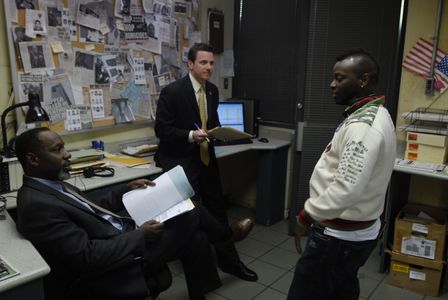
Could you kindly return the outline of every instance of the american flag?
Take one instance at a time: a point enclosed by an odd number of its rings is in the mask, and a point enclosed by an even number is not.
[[[416,74],[425,77],[429,77],[432,55],[434,44],[422,38],[417,41],[417,42],[411,49],[405,58],[403,62],[403,67]],[[435,62],[436,66],[434,73],[435,82],[434,85],[437,90],[442,93],[448,86],[448,58],[446,57],[446,53],[439,49],[437,49],[437,53]]]

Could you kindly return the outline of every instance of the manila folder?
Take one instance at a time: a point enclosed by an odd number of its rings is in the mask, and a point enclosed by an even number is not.
[[[223,141],[228,141],[247,138],[252,138],[252,135],[249,134],[238,130],[231,127],[216,127],[206,132],[210,137]]]
[[[193,209],[194,205],[190,199],[194,194],[193,189],[189,183],[182,166],[177,166],[154,180],[155,186],[139,189],[135,189],[123,195],[123,204],[131,217],[139,227],[147,221],[152,220],[163,222],[169,219],[185,212]]]

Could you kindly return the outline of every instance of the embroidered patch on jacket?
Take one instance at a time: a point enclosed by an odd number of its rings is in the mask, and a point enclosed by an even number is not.
[[[335,176],[340,179],[346,182],[351,184],[355,184],[359,176],[362,172],[364,167],[364,159],[368,149],[362,141],[350,141],[346,146],[344,152],[340,161],[339,166],[337,172]]]
[[[378,105],[371,105],[362,108],[356,111],[348,117],[345,123],[346,126],[350,124],[358,122],[362,122],[367,124],[371,126],[373,123],[377,114],[379,107]]]

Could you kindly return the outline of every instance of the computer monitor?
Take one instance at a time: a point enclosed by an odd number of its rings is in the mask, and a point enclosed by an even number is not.
[[[218,114],[220,122],[222,127],[231,127],[241,131],[245,131],[244,104],[241,102],[231,102],[225,101],[227,102],[220,102],[218,106]]]
[[[259,111],[259,107],[258,100],[254,99],[232,98],[228,99],[223,99],[220,103],[243,103],[244,119],[244,126],[245,132],[250,134],[254,137],[258,137],[258,131]]]

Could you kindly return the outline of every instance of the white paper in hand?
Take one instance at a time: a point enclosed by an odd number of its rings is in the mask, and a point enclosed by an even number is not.
[[[123,195],[123,203],[127,211],[138,226],[149,220],[155,220],[162,222],[184,212],[191,210],[194,206],[189,198],[194,195],[193,189],[189,183],[182,166],[177,166],[159,177],[153,181],[157,185],[143,189],[135,189]]]

